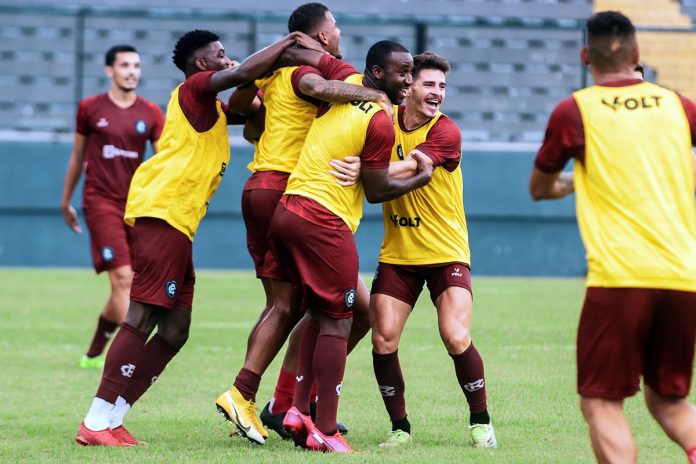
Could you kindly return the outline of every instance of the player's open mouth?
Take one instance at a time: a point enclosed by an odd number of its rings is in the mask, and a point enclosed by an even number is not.
[[[434,109],[436,109],[440,106],[441,102],[441,100],[437,99],[426,99],[425,101],[426,105]]]

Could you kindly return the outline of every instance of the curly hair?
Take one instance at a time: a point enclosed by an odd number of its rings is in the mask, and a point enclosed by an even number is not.
[[[198,50],[205,47],[212,42],[218,41],[221,38],[216,34],[207,30],[194,30],[186,33],[181,37],[178,40],[173,51],[172,61],[181,71],[186,72],[186,68],[189,61],[193,54]]]

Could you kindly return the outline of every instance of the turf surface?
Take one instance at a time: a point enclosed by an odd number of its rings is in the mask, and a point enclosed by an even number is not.
[[[412,447],[379,452],[376,445],[385,438],[390,426],[373,378],[369,339],[363,340],[348,360],[339,412],[340,418],[351,428],[347,439],[357,452],[350,456],[327,456],[297,450],[273,434],[265,446],[255,446],[239,438],[227,436],[233,428],[214,412],[215,397],[230,385],[243,360],[249,328],[254,323],[263,302],[262,288],[251,273],[198,271],[192,331],[187,345],[127,417],[127,426],[133,434],[151,445],[135,449],[82,448],[74,444],[74,434],[89,406],[99,380],[99,372],[81,370],[76,366],[90,339],[98,313],[107,295],[107,279],[86,270],[0,269],[0,462],[33,462],[262,463],[305,463],[333,461],[351,463],[594,463],[575,392],[574,339],[584,289],[581,279],[505,279],[474,277],[474,313],[472,335],[485,361],[490,413],[498,435],[499,449],[492,451],[471,449],[466,430],[468,409],[455,377],[452,363],[439,340],[433,307],[424,292],[406,327],[399,353],[407,387],[407,403],[414,434]],[[651,420],[639,394],[625,403],[639,449],[639,463],[678,463],[686,461],[680,449],[667,439]],[[261,408],[272,393],[279,365],[277,360],[265,375],[258,397]]]

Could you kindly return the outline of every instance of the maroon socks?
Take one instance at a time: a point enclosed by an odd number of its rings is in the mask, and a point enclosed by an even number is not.
[[[319,331],[319,324],[316,320],[312,320],[308,323],[304,334],[301,340],[298,356],[295,388],[293,401],[293,405],[303,414],[309,414],[310,394],[314,380],[313,363],[315,348]]]
[[[136,363],[140,358],[145,346],[146,341],[146,337],[144,333],[140,332],[128,324],[124,323],[114,339],[112,344],[106,355],[105,364],[100,385],[95,396],[113,404],[135,372]]]
[[[294,392],[296,379],[294,373],[281,368],[274,394],[272,401],[271,400],[270,413],[277,414],[285,412],[292,406]]]
[[[313,360],[313,368],[317,389],[318,396],[315,423],[316,427],[325,435],[334,435],[337,431],[336,425],[338,404],[342,386],[342,382],[345,369],[347,353],[347,338],[334,335],[318,335],[316,342]]]
[[[248,401],[255,401],[257,392],[260,384],[261,376],[246,368],[242,368],[235,379],[233,384],[239,391],[244,399]]]
[[[463,353],[455,355],[450,354],[454,362],[455,370],[458,381],[466,397],[470,410],[472,423],[488,423],[490,420],[487,413],[486,393],[485,384],[483,360],[480,354],[472,342],[468,348]]]
[[[147,343],[139,359],[136,364],[132,377],[121,393],[120,395],[132,406],[147,390],[157,379],[174,356],[178,353],[179,349],[168,342],[157,333]]]
[[[119,324],[106,319],[100,315],[96,329],[91,343],[86,355],[89,357],[95,357],[101,355],[107,343],[112,337],[119,326]]]
[[[407,417],[405,402],[405,386],[398,356],[398,351],[387,354],[378,354],[373,351],[373,367],[379,390],[390,418],[393,423]]]

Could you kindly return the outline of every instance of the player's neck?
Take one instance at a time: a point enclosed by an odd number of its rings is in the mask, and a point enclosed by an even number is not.
[[[131,106],[137,99],[137,95],[135,91],[125,91],[119,88],[112,87],[108,92],[109,99],[117,106],[123,108],[127,108]]]
[[[429,122],[432,118],[425,114],[419,111],[411,109],[406,105],[403,115],[403,120],[404,128],[408,131],[412,131],[417,129],[423,126]]]
[[[602,72],[594,70],[592,71],[593,79],[594,83],[598,85],[602,85],[609,82],[625,80],[630,80],[635,79],[635,72],[631,69],[624,70],[612,72]]]

